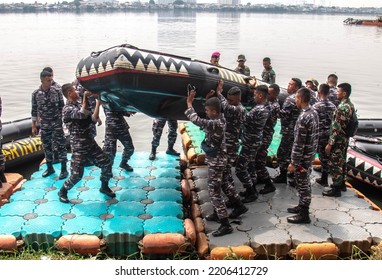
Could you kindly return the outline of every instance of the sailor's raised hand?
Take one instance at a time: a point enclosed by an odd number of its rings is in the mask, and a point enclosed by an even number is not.
[[[192,89],[188,91],[187,102],[187,107],[190,108],[192,107],[192,104],[194,100],[196,95],[196,91],[193,89]]]

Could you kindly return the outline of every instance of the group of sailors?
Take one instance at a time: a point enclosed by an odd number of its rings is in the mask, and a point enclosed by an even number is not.
[[[211,235],[220,236],[228,234],[233,231],[228,219],[238,217],[249,210],[244,204],[256,201],[259,195],[274,192],[278,183],[288,184],[297,189],[299,196],[299,204],[286,210],[294,215],[287,218],[288,223],[310,223],[309,208],[312,200],[310,177],[313,161],[317,151],[321,164],[321,178],[316,178],[316,182],[326,187],[322,194],[326,196],[339,197],[346,188],[346,156],[349,137],[346,133],[349,121],[355,108],[350,99],[351,85],[347,83],[338,84],[338,77],[334,74],[329,74],[326,83],[319,85],[315,79],[307,80],[304,87],[300,78],[291,78],[287,87],[288,95],[281,106],[278,98],[281,88],[276,84],[256,86],[253,91],[255,105],[248,111],[241,105],[241,90],[237,87],[232,87],[228,92],[223,93],[223,80],[219,81],[216,90],[211,90],[206,96],[205,111],[208,118],[202,119],[191,106],[196,93],[194,89],[188,90],[187,109],[185,113],[189,120],[204,130],[206,136],[201,147],[205,151],[208,168],[208,188],[214,212],[206,216],[206,220],[219,222],[221,226]],[[266,167],[267,152],[272,140],[276,123],[279,118],[281,123],[281,142],[277,152],[279,175],[272,179]],[[232,166],[245,191],[237,193],[231,171]],[[210,63],[217,65],[221,54],[213,52]],[[329,187],[327,182],[330,174],[333,182]],[[260,183],[265,185],[258,191],[256,187]],[[240,66],[244,71],[248,71],[241,62]],[[246,59],[241,54],[237,60]],[[234,208],[228,215],[227,208]],[[288,177],[293,178],[288,183]]]

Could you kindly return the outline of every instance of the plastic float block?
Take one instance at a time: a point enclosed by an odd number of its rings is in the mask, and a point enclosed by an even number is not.
[[[162,177],[169,178],[177,178],[177,176],[180,180],[180,173],[179,169],[163,168],[157,168],[159,169],[152,170],[151,175],[156,177],[157,178],[164,178]]]
[[[116,198],[120,201],[135,201],[139,202],[145,199],[146,199],[147,192],[141,189],[124,189],[122,190],[117,192],[116,195],[117,195]]]
[[[153,217],[144,221],[144,234],[161,233],[175,233],[184,234],[184,231],[183,220],[175,217],[164,216],[166,217]]]
[[[0,216],[0,235],[5,234],[11,234],[18,238],[19,237],[21,236],[21,231],[22,227],[26,221],[23,217],[7,216]]]
[[[49,178],[37,178],[27,181],[25,181],[22,185],[22,190],[37,189],[44,189],[48,187],[52,187],[55,184],[56,180]]]
[[[154,217],[163,216],[167,216],[176,217],[180,219],[184,218],[183,217],[183,208],[181,204],[171,201],[159,201],[151,204],[147,205],[146,209],[146,213],[151,215]]]
[[[136,159],[130,159],[128,162],[128,164],[134,168],[146,168],[151,166],[152,165],[152,161],[148,159],[149,155],[147,155],[147,159],[145,159],[145,157],[140,158]],[[118,165],[119,167],[119,163],[118,161]]]
[[[76,216],[76,217],[72,219],[66,220],[63,226],[62,227],[62,233],[63,235],[72,234],[88,234],[95,235],[99,237],[100,237],[102,232],[102,227],[104,220],[99,217],[91,216]]]
[[[133,201],[121,201],[117,203],[110,205],[109,208],[108,212],[114,216],[114,217],[121,216],[128,216],[137,217],[140,215],[145,213],[145,205],[139,202]]]
[[[150,183],[150,186],[154,187],[156,189],[166,189],[181,190],[180,180],[179,179],[171,178],[155,178],[157,179],[153,179]]]
[[[150,199],[154,201],[171,201],[179,203],[182,203],[182,193],[179,191],[171,189],[157,189],[148,193],[148,199]]]
[[[39,201],[36,201],[37,205],[34,211],[34,213],[38,215],[39,216],[57,216],[61,217],[64,214],[66,214],[70,212],[73,206],[73,204],[69,203],[63,203],[59,201],[54,201],[43,200]]]
[[[121,187],[123,189],[131,189],[138,188],[140,189],[144,187],[149,185],[148,181],[142,178],[134,177],[130,178],[125,178],[118,181],[117,186]]]
[[[167,161],[163,160],[163,161],[159,159],[154,161],[152,165],[157,168],[179,168],[180,166],[180,164],[179,157],[175,156],[171,156],[176,160]]]
[[[102,202],[108,199],[109,199],[109,197],[99,191],[99,188],[91,188],[91,189],[80,191],[78,195],[78,198],[84,201],[102,201]],[[70,191],[69,190],[68,194],[69,200],[71,196]]]
[[[22,217],[27,214],[29,213],[33,213],[35,208],[36,208],[37,204],[33,203],[35,202],[31,200],[29,201],[13,201],[9,203],[4,204],[0,209],[0,216],[18,216]]]
[[[92,216],[99,217],[102,215],[108,214],[108,206],[106,203],[99,201],[83,201],[82,203],[74,205],[70,213],[76,215],[76,217],[83,216]]]
[[[47,192],[45,189],[23,189],[15,193],[11,196],[11,201],[35,201],[36,199],[43,198]]]
[[[146,168],[134,168],[133,166],[134,170],[133,172],[129,171],[121,170],[120,176],[130,177],[138,177],[145,178],[145,177],[150,175],[150,170]]]

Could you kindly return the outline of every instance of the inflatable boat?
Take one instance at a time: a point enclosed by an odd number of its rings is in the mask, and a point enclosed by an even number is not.
[[[130,45],[120,45],[106,50],[93,53],[79,62],[76,71],[77,80],[85,88],[100,95],[102,100],[108,103],[110,107],[116,110],[126,110],[132,106],[141,112],[153,117],[180,120],[187,120],[183,112],[187,109],[186,102],[188,84],[196,88],[197,95],[193,105],[197,113],[204,114],[204,103],[206,94],[212,89],[216,89],[218,79],[224,79],[224,87],[223,92],[227,92],[231,87],[236,86],[242,90],[242,101],[244,105],[250,104],[253,97],[251,86],[262,84],[260,80],[237,73],[230,69],[222,67],[217,67],[209,63],[184,57],[153,51],[141,49]]]
[[[350,139],[347,157],[347,161],[348,175],[351,177],[377,188],[382,188],[382,119],[359,119],[359,127],[357,131],[357,135]]]
[[[2,152],[4,156],[5,160],[5,168],[7,169],[27,162],[30,160],[41,158],[43,155],[42,144],[41,140],[39,136],[33,137],[31,135],[32,128],[31,127],[31,118],[26,118],[18,120],[9,122],[4,122],[1,134],[3,138],[2,141]]]
[[[382,16],[380,16],[375,19],[376,20],[366,19],[360,19],[348,18],[343,21],[345,24],[350,25],[363,25],[374,26],[378,26],[382,27]]]

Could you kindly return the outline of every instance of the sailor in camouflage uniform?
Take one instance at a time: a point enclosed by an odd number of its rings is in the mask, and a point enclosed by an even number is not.
[[[264,68],[261,75],[263,81],[269,84],[274,84],[276,81],[276,74],[271,65],[271,60],[269,57],[265,57],[263,60],[263,66]]]
[[[281,132],[282,136],[280,144],[277,153],[277,158],[280,170],[280,174],[272,180],[275,183],[287,183],[287,169],[290,162],[290,158],[294,139],[294,128],[300,112],[296,105],[296,98],[295,98],[297,90],[301,88],[302,84],[301,80],[297,78],[292,78],[288,84],[287,91],[289,95],[285,100],[282,107],[280,111],[281,127]]]
[[[112,166],[109,158],[101,149],[94,138],[91,133],[91,122],[95,123],[99,116],[100,101],[97,100],[95,109],[93,114],[88,110],[87,99],[92,93],[88,91],[85,91],[83,96],[82,105],[78,102],[79,98],[79,94],[71,83],[62,86],[63,93],[67,99],[67,103],[63,109],[63,120],[70,132],[70,142],[72,151],[71,164],[71,175],[64,183],[58,194],[60,202],[68,203],[69,201],[67,194],[70,189],[78,182],[80,181],[84,173],[84,167],[87,157],[91,157],[95,165],[101,169],[101,187],[99,191],[114,199],[115,194],[108,186],[109,181],[112,176]]]
[[[324,186],[328,186],[329,164],[329,156],[325,153],[325,148],[328,142],[331,123],[332,121],[333,114],[336,108],[334,104],[328,100],[329,88],[328,84],[321,84],[319,87],[318,94],[320,101],[319,101],[313,105],[313,109],[318,113],[319,119],[319,138],[318,147],[317,151],[320,159],[322,176],[316,179],[316,182]]]
[[[188,91],[187,108],[185,114],[190,121],[201,128],[202,128],[205,133],[205,138],[203,143],[205,143],[204,151],[206,152],[206,161],[208,168],[208,186],[209,196],[215,213],[207,216],[209,220],[213,220],[216,215],[221,225],[216,231],[212,232],[212,236],[221,236],[232,233],[233,229],[229,223],[227,209],[222,196],[222,180],[225,166],[227,162],[227,158],[225,140],[225,130],[226,122],[221,112],[221,107],[219,99],[217,97],[213,97],[206,100],[205,109],[206,114],[209,119],[203,119],[199,117],[192,106],[192,104],[196,94],[195,90]],[[210,151],[208,152],[207,147]]]
[[[117,111],[108,109],[104,105],[104,111],[106,120],[105,123],[106,126],[105,131],[105,140],[103,150],[109,157],[112,165],[116,154],[117,146],[117,139],[121,142],[124,147],[121,161],[119,167],[128,171],[133,171],[133,169],[128,163],[129,159],[133,154],[135,149],[133,143],[131,136],[129,132],[129,126],[124,117],[129,117],[133,114],[128,111]]]
[[[268,89],[268,101],[270,108],[270,113],[263,130],[263,142],[257,154],[255,163],[257,176],[259,182],[265,183],[265,187],[258,192],[261,194],[266,194],[275,191],[275,186],[274,186],[268,171],[266,167],[266,161],[269,147],[272,141],[274,132],[274,128],[277,122],[279,115],[280,111],[280,107],[278,99],[278,96],[280,92],[280,87],[276,84],[271,84]]]
[[[41,86],[32,93],[32,108],[31,112],[32,120],[32,135],[37,135],[37,127],[36,123],[39,116],[40,124],[41,138],[46,159],[47,169],[42,175],[43,177],[47,177],[55,172],[53,165],[53,147],[56,146],[58,153],[58,159],[61,164],[61,172],[58,179],[65,179],[68,175],[66,164],[67,164],[67,159],[66,140],[64,135],[62,119],[62,109],[64,106],[64,101],[61,88],[52,86],[52,74],[47,71],[42,71],[40,75],[41,82]]]
[[[319,133],[319,121],[317,112],[309,105],[310,99],[311,97],[310,90],[304,87],[298,90],[296,94],[296,103],[301,112],[296,123],[294,131],[294,139],[291,157],[291,162],[288,168],[288,172],[294,172],[296,188],[299,195],[299,202],[298,206],[286,209],[290,213],[295,213],[296,215],[287,218],[287,221],[291,223],[310,223],[311,221],[309,215],[309,207],[311,203],[311,194],[310,175],[312,168],[312,164],[317,148]]]
[[[246,115],[243,123],[242,146],[238,159],[236,167],[236,174],[246,190],[240,193],[244,198],[243,201],[245,203],[255,201],[258,197],[258,193],[256,189],[257,178],[256,171],[255,161],[257,153],[262,144],[263,138],[263,130],[270,113],[270,107],[267,103],[268,87],[265,85],[260,85],[255,88],[254,96],[256,104]]]
[[[239,55],[237,60],[238,64],[234,71],[241,74],[248,76],[250,76],[250,68],[246,65],[245,64],[246,60],[245,56],[241,54],[242,55]]]
[[[0,146],[1,150],[0,155],[0,188],[2,187],[2,183],[6,182],[7,181],[4,173],[5,169],[5,165],[4,156],[2,152],[2,138],[3,138],[1,133],[2,129],[1,114],[2,116],[2,100],[0,96]]]
[[[164,126],[165,126],[166,122],[168,123],[168,147],[166,151],[167,154],[178,156],[181,154],[175,150],[174,149],[174,145],[176,141],[177,137],[177,133],[178,125],[177,120],[160,119],[156,118],[153,121],[152,132],[153,132],[152,149],[149,158],[150,160],[154,160],[156,157],[156,150],[160,143],[160,139],[162,135]]]
[[[329,86],[330,87],[328,99],[329,99],[337,108],[340,102],[337,97],[337,90],[338,76],[335,74],[329,74],[327,78],[327,83]]]
[[[346,165],[346,161],[349,139],[346,135],[346,128],[355,109],[353,104],[350,99],[351,91],[351,85],[347,83],[340,83],[337,88],[337,98],[341,101],[333,116],[328,144],[326,146],[325,150],[329,157],[330,174],[332,178],[333,182],[330,189],[323,192],[323,196],[328,196],[341,197],[341,190],[346,191],[346,185],[345,185],[347,170]]]
[[[248,211],[248,208],[242,203],[239,195],[237,194],[232,173],[232,167],[235,166],[238,155],[239,145],[239,138],[246,110],[241,103],[241,90],[237,87],[232,87],[227,93],[227,100],[222,94],[223,80],[220,80],[216,92],[221,104],[222,110],[226,121],[225,138],[227,153],[227,163],[224,170],[222,184],[222,190],[230,200],[226,202],[226,207],[233,207],[234,209],[229,216],[231,218],[235,218]],[[210,97],[207,95],[206,100]]]

